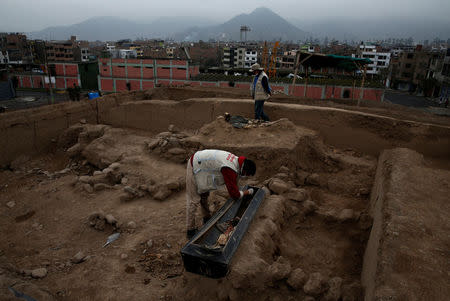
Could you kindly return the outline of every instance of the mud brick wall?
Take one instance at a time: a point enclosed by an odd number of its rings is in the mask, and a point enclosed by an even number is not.
[[[116,127],[124,127],[145,130],[155,133],[165,131],[171,123],[181,129],[194,130],[212,121],[218,116],[228,112],[233,115],[241,115],[252,119],[254,112],[254,104],[252,100],[242,99],[224,99],[204,98],[181,101],[153,100],[129,101],[131,96],[124,94],[113,94],[94,100],[61,104],[3,114],[0,117],[0,166],[4,166],[22,154],[31,155],[46,151],[51,147],[52,141],[65,129],[83,119],[90,123],[98,122]],[[287,118],[296,124],[318,131],[328,145],[343,149],[350,148],[363,154],[378,155],[385,149],[397,147],[407,147],[428,156],[447,159],[450,155],[450,131],[448,127],[405,121],[363,113],[332,108],[273,103],[268,102],[264,109],[272,120]]]
[[[48,151],[54,143],[51,139],[56,139],[66,128],[80,121],[80,119],[86,119],[87,122],[95,123],[97,118],[95,107],[95,103],[79,102],[81,103],[69,103],[12,112],[0,116],[0,167],[5,167],[16,158],[21,155],[31,156]]]
[[[446,127],[406,121],[401,121],[391,118],[340,109],[299,105],[272,103],[265,104],[265,111],[272,120],[287,118],[296,124],[318,131],[324,139],[327,144],[343,149],[350,148],[365,154],[378,156],[382,150],[397,147],[407,147],[429,156],[446,158],[450,157],[450,129]],[[227,112],[233,115],[241,115],[253,119],[254,109],[254,101],[243,99],[213,99],[203,98],[178,102],[174,101],[156,101],[124,102],[120,106],[104,108],[100,106],[99,118],[101,123],[119,127],[127,127],[158,132],[165,131],[170,124],[187,129],[196,129],[222,115]]]

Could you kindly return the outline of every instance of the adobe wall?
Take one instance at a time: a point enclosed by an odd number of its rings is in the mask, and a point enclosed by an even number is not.
[[[0,118],[0,138],[2,142],[0,150],[0,166],[5,166],[21,154],[31,155],[48,150],[52,144],[51,140],[56,138],[64,129],[84,119],[92,123],[98,122],[118,127],[125,127],[157,132],[165,131],[171,123],[179,128],[196,129],[228,111],[231,115],[241,115],[252,118],[254,113],[254,101],[243,99],[193,99],[182,101],[160,101],[156,100],[125,102],[124,95],[114,94],[95,100],[60,104],[2,114]],[[307,106],[291,104],[266,103],[265,110],[272,120],[287,118],[296,124],[318,131],[328,145],[344,149],[350,148],[363,154],[378,155],[384,149],[396,147],[409,147],[427,156],[440,157],[448,160],[450,153],[450,131],[448,127],[396,120],[391,118],[333,108]],[[98,103],[98,117],[96,105]]]
[[[391,118],[364,113],[324,107],[315,107],[292,104],[268,103],[264,106],[266,112],[272,120],[287,118],[298,125],[313,129],[319,132],[327,144],[336,147],[345,149],[350,148],[359,152],[376,156],[384,149],[396,147],[408,147],[428,156],[450,158],[450,127],[431,125],[416,122],[402,121]],[[213,120],[218,116],[228,112],[233,115],[240,115],[253,118],[254,110],[254,104],[252,100],[240,99],[204,99],[193,99],[179,102],[171,101],[145,101],[124,103],[119,107],[100,108],[99,118],[101,123],[109,124],[114,126],[156,131],[165,131],[169,125],[173,124],[180,128],[196,129]]]
[[[0,167],[5,167],[13,160],[22,155],[31,156],[48,151],[54,143],[51,139],[56,139],[65,129],[83,119],[91,123],[95,123],[97,118],[96,116],[95,103],[82,102],[78,103],[67,103],[6,113],[0,116]]]
[[[450,288],[448,284],[448,255],[445,251],[450,241],[448,234],[449,228],[448,180],[450,176],[450,172],[446,170],[427,168],[422,155],[412,150],[404,148],[397,148],[383,151],[379,158],[374,184],[371,192],[370,213],[373,219],[373,224],[364,256],[362,274],[362,283],[365,289],[365,300],[447,300],[450,293]]]

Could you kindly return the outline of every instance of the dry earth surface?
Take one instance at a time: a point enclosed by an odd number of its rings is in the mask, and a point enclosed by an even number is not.
[[[19,156],[7,169],[0,171],[0,300],[17,300],[8,287],[39,300],[353,300],[363,300],[363,293],[360,280],[364,253],[372,225],[370,214],[370,195],[377,166],[377,158],[348,149],[338,149],[325,144],[318,132],[298,126],[285,119],[241,129],[234,128],[221,117],[193,132],[170,126],[166,132],[158,133],[82,123],[73,126],[60,135],[51,152],[33,157]],[[233,260],[230,274],[219,281],[184,272],[179,249],[187,242],[185,235],[185,163],[187,158],[197,150],[206,148],[224,149],[254,159],[258,167],[255,177],[240,182],[264,187],[268,194]],[[247,98],[243,92],[230,89],[179,89],[173,88],[123,94],[131,100],[167,99],[181,100],[193,97],[220,97]],[[408,120],[450,125],[449,119],[416,111],[407,111],[397,106],[375,106],[365,103],[359,108],[347,103],[301,101],[305,104],[323,105],[378,114]],[[226,191],[212,193],[209,202],[212,211],[217,210],[226,200]],[[425,158],[423,163],[427,168],[448,167],[448,160]],[[119,238],[106,246],[107,237],[120,232]],[[291,98],[278,96],[274,99],[283,102],[299,102]]]

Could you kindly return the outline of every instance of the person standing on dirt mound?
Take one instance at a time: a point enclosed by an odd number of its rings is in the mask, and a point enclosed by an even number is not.
[[[261,119],[265,121],[269,121],[269,117],[265,114],[263,109],[265,101],[270,97],[272,93],[269,85],[268,78],[267,74],[263,70],[258,63],[252,65],[250,70],[255,76],[252,83],[251,88],[251,95],[255,102],[255,119],[259,120]]]
[[[187,162],[186,187],[187,231],[188,240],[194,236],[202,222],[205,223],[211,216],[207,201],[210,191],[219,189],[221,186],[225,185],[230,196],[236,200],[241,198],[246,195],[251,195],[255,192],[251,188],[244,191],[239,191],[238,182],[239,177],[252,176],[256,173],[256,166],[254,162],[242,156],[237,156],[229,152],[221,150],[208,149],[208,150],[197,151]]]

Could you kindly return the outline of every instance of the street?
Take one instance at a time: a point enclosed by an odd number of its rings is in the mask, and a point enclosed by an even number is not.
[[[412,95],[406,92],[397,91],[389,90],[391,91],[386,91],[385,96],[385,100],[390,102],[396,104],[412,107],[423,108],[429,107],[431,106],[438,107],[438,104],[427,99],[428,98]]]
[[[46,92],[26,91],[17,91],[17,97],[13,99],[0,101],[0,107],[6,108],[6,111],[11,111],[42,106],[45,105],[51,104],[50,94],[49,96]],[[64,102],[69,100],[67,93],[54,93],[54,103],[59,103]]]

